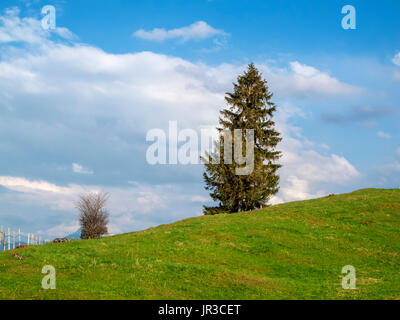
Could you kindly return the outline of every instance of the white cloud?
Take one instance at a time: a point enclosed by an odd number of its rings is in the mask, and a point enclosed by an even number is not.
[[[309,199],[321,196],[328,193],[335,186],[342,186],[351,181],[360,178],[361,175],[355,167],[346,159],[337,155],[333,154],[329,156],[324,156],[311,149],[307,150],[307,148],[303,151],[299,150],[292,152],[297,149],[291,150],[291,146],[286,146],[282,149],[284,155],[281,163],[284,165],[280,171],[281,179],[281,188],[277,197],[283,202]],[[302,145],[302,141],[298,140],[293,142]],[[272,202],[277,203],[276,199]]]
[[[77,36],[73,34],[70,30],[64,27],[57,27],[54,31],[57,35],[65,39],[70,40],[77,39]]]
[[[65,39],[73,39],[76,37],[66,28],[62,27],[58,27],[53,31],[44,29],[41,24],[41,21],[36,19],[27,17],[23,18],[19,18],[20,11],[17,7],[5,9],[5,14],[0,17],[0,43],[24,42],[31,44],[43,44],[47,38],[51,36],[52,32]]]
[[[302,135],[300,128],[290,124],[289,120],[296,114],[302,115],[298,108],[290,104],[282,104],[277,115],[277,130],[282,133],[283,139],[278,149],[282,151],[283,155],[280,162],[283,166],[280,170],[281,181],[280,186],[280,192],[270,200],[273,204],[290,201],[310,199],[322,196],[331,193],[334,188],[341,187],[351,182],[357,181],[361,176],[360,172],[344,157],[335,154],[323,155],[314,150],[315,144]]]
[[[91,170],[89,170],[85,168],[81,165],[76,163],[73,163],[72,166],[73,172],[81,174],[93,175],[91,174],[95,173]]]
[[[302,64],[296,61],[290,63],[292,70],[298,75],[305,76],[303,77],[310,78],[316,76],[321,73],[320,72],[320,71],[313,67]]]
[[[390,139],[391,137],[392,136],[388,133],[382,131],[378,131],[377,134],[377,136],[381,138]]]
[[[328,74],[308,65],[302,64],[298,61],[290,62],[290,66],[292,73],[287,77],[286,90],[295,93],[304,93],[313,94],[321,96],[340,95],[351,95],[360,94],[363,90],[359,87],[341,82]]]
[[[400,52],[398,52],[394,57],[392,60],[392,61],[395,65],[400,66]]]
[[[4,186],[11,190],[22,192],[26,192],[30,191],[35,192],[47,192],[56,193],[65,192],[66,190],[62,188],[48,182],[44,181],[30,181],[26,179],[18,177],[0,176],[0,185]]]
[[[156,28],[150,31],[148,31],[141,29],[135,32],[134,31],[134,36],[140,38],[148,40],[159,41],[163,41],[168,39],[172,39],[176,38],[185,41],[193,39],[204,39],[212,37],[219,35],[226,36],[227,34],[222,30],[216,29],[212,27],[203,21],[199,21],[185,27],[168,30],[161,28]]]
[[[67,119],[63,120],[65,129],[83,122],[91,126],[96,117],[106,117],[118,121],[121,129],[140,131],[167,125],[165,119],[183,119],[181,114],[185,113],[184,122],[196,126],[214,124],[218,116],[218,110],[224,103],[224,92],[230,89],[231,83],[237,74],[241,73],[245,67],[226,64],[213,67],[198,63],[192,63],[182,59],[149,52],[143,52],[131,54],[109,54],[97,48],[83,45],[68,46],[57,44],[51,44],[38,54],[33,55],[28,51],[14,59],[0,61],[0,95],[5,97],[0,103],[16,109],[24,108],[22,99],[30,96],[34,100],[39,99],[43,110],[48,109],[50,114],[58,113],[74,115],[80,114],[77,123],[68,123]],[[305,77],[303,73],[281,72],[271,69],[266,65],[260,64],[260,69],[264,71],[264,76],[269,79],[273,92],[282,97],[289,97],[303,94],[320,97],[325,95],[348,94],[350,85],[342,84],[337,80],[324,75],[325,83],[319,79],[320,73],[311,77]],[[135,118],[135,126],[131,123]],[[21,101],[20,105],[14,101]]]
[[[210,198],[202,196],[193,196],[191,199],[192,202],[202,202],[200,203],[206,202],[210,202]]]
[[[284,202],[300,200],[310,199],[323,196],[325,194],[321,191],[315,191],[314,193],[310,193],[310,182],[305,179],[301,179],[296,176],[288,176],[284,182],[285,184],[281,189],[279,194],[271,199],[271,204],[276,204]]]
[[[75,202],[81,194],[92,192],[97,192],[102,191],[107,192],[113,195],[110,202],[115,213],[121,213],[126,211],[133,212],[149,212],[157,208],[165,208],[166,198],[156,192],[156,190],[162,191],[163,186],[154,186],[154,188],[139,184],[134,187],[123,188],[70,184],[67,186],[60,186],[44,181],[34,181],[19,177],[0,176],[0,185],[18,193],[27,195],[26,199],[37,201],[42,204],[50,206],[54,210],[75,210]],[[165,186],[165,193],[169,190],[171,186]]]
[[[397,150],[397,156],[400,157],[400,146]]]
[[[28,203],[38,203],[42,205],[47,206],[54,210],[75,210],[74,202],[77,198],[79,194],[86,192],[90,189],[76,185],[70,185],[65,187],[59,186],[43,180],[39,181],[30,180],[20,177],[0,176],[0,185],[12,191],[16,191],[15,197],[22,199]]]

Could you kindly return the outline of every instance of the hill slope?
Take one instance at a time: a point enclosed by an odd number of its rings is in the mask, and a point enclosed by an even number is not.
[[[347,194],[306,201],[287,203],[248,213],[193,218],[139,232],[126,234],[95,240],[77,240],[70,243],[53,244],[14,250],[25,259],[17,261],[12,252],[0,253],[0,299],[224,299],[400,299],[400,190],[386,190],[366,189]],[[341,268],[346,265],[353,265],[357,272],[357,290],[343,290],[341,286]],[[57,272],[57,289],[45,291],[41,287],[43,265],[53,265]]]

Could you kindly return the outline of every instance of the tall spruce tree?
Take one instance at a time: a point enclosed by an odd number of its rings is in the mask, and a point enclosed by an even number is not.
[[[282,166],[276,162],[281,156],[281,152],[276,150],[277,144],[282,140],[279,133],[275,129],[275,124],[272,119],[277,106],[271,101],[272,94],[259,71],[255,68],[254,64],[250,64],[244,74],[239,76],[234,84],[234,93],[227,93],[225,98],[229,107],[220,111],[219,125],[219,142],[215,145],[219,146],[217,153],[209,154],[203,160],[205,164],[204,178],[207,190],[211,191],[210,196],[220,204],[215,207],[204,207],[204,214],[230,213],[257,209],[267,206],[271,196],[278,192],[279,176],[276,171]],[[244,166],[233,161],[229,163],[224,163],[224,139],[235,141],[233,133],[235,129],[240,129],[244,132],[248,129],[254,129],[254,169],[249,175],[238,175],[236,169]],[[224,133],[227,129],[232,133],[232,137],[227,137]],[[242,145],[245,150],[246,141],[243,134]]]

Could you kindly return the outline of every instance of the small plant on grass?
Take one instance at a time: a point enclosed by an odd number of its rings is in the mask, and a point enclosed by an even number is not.
[[[109,213],[105,207],[109,198],[108,193],[90,193],[81,195],[76,205],[79,212],[79,221],[82,229],[81,234],[81,239],[97,239],[104,235],[108,233],[108,228],[107,228]]]

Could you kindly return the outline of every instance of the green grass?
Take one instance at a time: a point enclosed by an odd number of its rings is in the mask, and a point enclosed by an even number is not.
[[[0,253],[0,299],[400,299],[400,190],[365,189],[351,193],[318,199],[283,204],[256,211],[238,214],[196,217],[139,232],[119,235],[96,240],[78,240],[70,243],[50,244]],[[357,273],[357,290],[344,290],[341,285],[341,268],[346,265],[354,265]],[[57,273],[57,290],[45,290],[41,288],[43,265],[54,265]],[[16,252],[23,256],[24,260],[18,260],[12,255]]]

